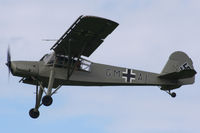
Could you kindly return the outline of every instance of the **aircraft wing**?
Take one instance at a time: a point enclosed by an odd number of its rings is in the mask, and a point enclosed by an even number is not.
[[[81,55],[89,57],[100,45],[104,40],[118,25],[119,24],[115,22],[107,19],[93,16],[80,16],[64,34],[54,45],[51,49],[52,50],[54,50],[56,54],[58,54],[67,55],[73,57],[80,57]]]

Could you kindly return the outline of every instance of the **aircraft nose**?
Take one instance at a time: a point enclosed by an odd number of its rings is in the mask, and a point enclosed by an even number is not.
[[[5,64],[7,65],[9,69],[9,73],[10,72],[15,76],[19,76],[23,77],[30,76],[37,76],[39,72],[38,62],[34,61],[10,61],[10,62]]]
[[[11,71],[12,75],[16,69],[16,65],[15,62],[11,61],[6,63],[5,63],[9,70],[9,74]]]
[[[11,61],[10,65],[11,63],[10,67],[10,70],[12,74],[14,74],[16,70],[16,63],[13,61]]]

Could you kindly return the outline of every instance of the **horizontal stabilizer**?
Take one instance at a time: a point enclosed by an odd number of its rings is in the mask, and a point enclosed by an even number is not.
[[[187,70],[182,70],[179,72],[174,72],[166,74],[160,75],[159,78],[164,79],[173,79],[171,80],[176,79],[182,79],[189,78],[193,77],[196,73],[196,71],[192,69],[185,69]]]

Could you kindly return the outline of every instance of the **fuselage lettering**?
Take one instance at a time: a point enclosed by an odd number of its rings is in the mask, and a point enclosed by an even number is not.
[[[106,74],[105,72],[106,77],[121,77],[121,71],[117,70],[110,69],[106,69]]]
[[[114,70],[114,77],[120,77],[120,73],[121,74],[119,70]]]
[[[109,77],[112,75],[112,74],[110,69],[106,69],[106,76]]]

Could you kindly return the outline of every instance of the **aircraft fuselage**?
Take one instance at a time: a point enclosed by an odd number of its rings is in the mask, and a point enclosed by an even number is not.
[[[158,78],[159,74],[132,69],[125,68],[95,63],[92,62],[89,67],[90,67],[89,70],[82,70],[75,68],[73,73],[70,77],[68,81],[67,76],[67,72],[68,67],[56,66],[54,67],[55,71],[55,80],[53,84],[53,88],[55,88],[59,85],[63,85],[92,86],[121,86],[125,85],[129,86],[138,85],[149,85],[156,86],[169,85],[171,86],[180,84],[176,81],[168,80]],[[36,84],[32,78],[33,77],[39,80],[43,83],[44,87],[47,87],[51,70],[53,66],[51,65],[47,65],[42,61],[12,61],[12,74],[16,76],[23,77],[30,77],[24,80],[23,79],[23,83],[33,84],[34,85]]]

